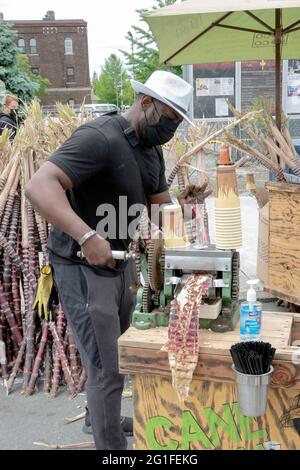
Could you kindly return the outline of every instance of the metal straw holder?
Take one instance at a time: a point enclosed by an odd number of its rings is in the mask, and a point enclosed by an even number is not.
[[[270,381],[270,377],[274,370],[271,365],[268,373],[259,375],[251,375],[242,373],[237,370],[233,364],[232,367],[236,374],[236,378],[238,402],[238,407],[241,414],[250,417],[255,417],[262,416],[265,414],[267,406],[268,386]]]

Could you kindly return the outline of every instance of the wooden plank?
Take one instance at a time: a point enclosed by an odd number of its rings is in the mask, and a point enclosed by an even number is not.
[[[275,317],[280,316],[283,318],[284,317],[293,317],[293,325],[295,325],[295,323],[300,323],[300,314],[298,313],[291,312],[285,311],[268,311],[267,313],[270,315],[274,315]],[[263,313],[265,313],[264,311]]]
[[[266,189],[271,192],[283,192],[296,193],[300,193],[300,185],[298,184],[281,183],[275,182],[277,183],[272,183],[270,182],[265,184]]]
[[[296,228],[300,226],[300,195],[285,193],[273,193],[271,200],[270,198],[269,213],[270,235],[272,240],[272,236],[281,235],[282,244],[289,243],[290,236],[296,242],[300,240],[300,235]]]
[[[271,294],[275,297],[297,305],[300,305],[300,298],[298,294],[298,296],[292,295],[289,294],[280,290],[272,289],[268,287],[265,287],[265,290]]]
[[[120,347],[119,352],[119,365],[121,373],[133,375],[139,374],[146,375],[156,375],[170,377],[171,373],[167,353],[159,350],[146,349],[126,347]],[[203,353],[200,352],[198,362],[193,375],[193,380],[202,380],[233,383],[235,382],[235,375],[232,369],[232,360],[231,356]],[[272,377],[272,382],[274,386],[285,387],[292,387],[300,390],[300,351],[298,348],[298,364],[282,360],[276,358],[273,362],[274,370]]]
[[[137,331],[130,328],[119,340],[119,347],[126,347],[148,349],[159,351],[167,341],[167,327],[162,332],[160,328],[154,329],[158,334],[156,338],[152,337],[148,339],[147,335],[144,333],[141,338]],[[215,339],[202,339],[200,334],[200,346],[199,351],[202,353],[210,352],[211,353],[229,355],[229,350],[232,344],[234,344],[240,340],[235,339],[227,341]],[[281,350],[288,349],[288,345],[285,339],[277,338],[272,338],[272,344],[277,348]],[[266,341],[266,342],[270,340],[270,336],[262,336],[262,339]],[[219,333],[221,339],[221,333]]]
[[[290,340],[293,321],[293,315],[288,316],[286,315],[275,314],[271,312],[263,312],[262,331],[262,339],[267,342],[271,342],[276,347],[281,348],[288,345]],[[128,346],[155,349],[160,349],[167,341],[168,333],[168,329],[164,327],[146,330],[138,330],[132,327],[125,334],[120,337],[119,346]],[[229,354],[230,346],[240,341],[239,325],[234,331],[225,333],[216,333],[209,330],[200,330],[199,334],[200,340],[200,352],[210,351],[212,349],[216,349],[220,353]]]
[[[297,341],[300,345],[300,322],[294,322],[292,330],[291,345],[293,345],[293,343]]]
[[[299,391],[292,389],[269,389],[268,406],[265,415],[257,419],[244,417],[238,411],[236,389],[235,384],[219,383],[196,380],[192,382],[188,400],[184,403],[180,403],[172,386],[169,378],[154,376],[141,376],[134,376],[133,383],[134,417],[134,450],[235,450],[239,449],[256,450],[268,448],[268,441],[277,442],[281,450],[295,450],[300,448],[299,436],[293,426],[283,428],[281,418],[291,406]],[[292,413],[289,415],[293,419],[296,415]]]
[[[278,297],[300,305],[300,192],[292,189],[285,191],[280,190],[276,191],[277,185],[275,185],[270,193],[269,212],[269,269],[268,290],[274,293],[278,293]],[[292,187],[298,185],[291,185]]]

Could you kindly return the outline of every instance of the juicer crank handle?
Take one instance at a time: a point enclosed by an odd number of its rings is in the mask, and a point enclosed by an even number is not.
[[[112,255],[113,259],[117,260],[121,260],[126,261],[131,258],[135,259],[135,254],[131,253],[129,253],[126,251],[117,251],[113,250],[112,253]],[[77,257],[81,259],[85,259],[85,257],[82,251],[78,251],[77,253]]]

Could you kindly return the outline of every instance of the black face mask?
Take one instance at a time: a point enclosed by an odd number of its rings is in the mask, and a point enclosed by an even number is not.
[[[161,115],[158,123],[153,125],[148,124],[144,126],[143,131],[142,139],[143,143],[146,147],[152,147],[156,145],[162,145],[166,143],[171,140],[175,133],[179,123],[176,123],[166,116]]]

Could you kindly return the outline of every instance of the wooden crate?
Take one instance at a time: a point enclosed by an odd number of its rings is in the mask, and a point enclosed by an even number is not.
[[[266,186],[269,192],[270,209],[269,216],[269,259],[268,290],[277,297],[292,303],[300,305],[300,185],[295,184],[277,183],[268,183]]]

